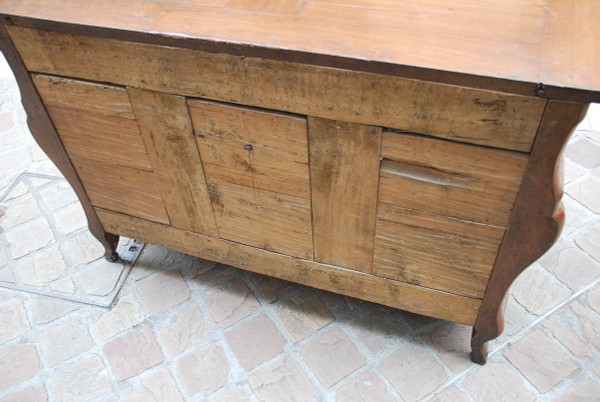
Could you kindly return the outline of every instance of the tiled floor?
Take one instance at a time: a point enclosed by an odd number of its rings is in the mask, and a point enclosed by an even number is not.
[[[493,344],[489,363],[481,368],[468,360],[470,328],[408,313],[248,273],[153,246],[147,247],[126,281],[117,301],[110,310],[27,293],[0,289],[0,401],[101,401],[167,401],[190,400],[229,401],[413,401],[422,399],[456,401],[598,400],[600,393],[600,106],[594,106],[567,148],[566,191],[567,225],[557,246],[516,281],[509,297],[506,332]],[[0,98],[0,193],[24,170],[42,173],[57,173],[27,134],[13,83],[3,77]],[[7,258],[0,254],[0,269]]]

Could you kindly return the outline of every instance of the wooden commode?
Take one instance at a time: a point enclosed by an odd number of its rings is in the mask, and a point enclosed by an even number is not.
[[[76,6],[65,0],[2,0],[0,4],[2,50],[17,77],[32,134],[75,189],[86,212],[91,232],[104,244],[107,259],[114,259],[118,236],[126,236],[259,273],[430,316],[473,326],[473,361],[485,363],[487,342],[502,332],[503,299],[513,279],[552,245],[562,226],[561,150],[591,102],[600,101],[600,27],[596,22],[600,9],[598,1],[461,1],[457,2],[386,0],[287,0],[111,1],[81,0]]]

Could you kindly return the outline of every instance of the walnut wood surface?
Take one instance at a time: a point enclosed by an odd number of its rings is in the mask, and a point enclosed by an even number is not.
[[[306,118],[268,111],[241,107],[227,104],[195,100],[187,100],[204,169],[207,177],[255,188],[307,199],[311,198],[309,182],[307,124]]]
[[[309,117],[309,137],[311,184],[312,218],[314,241],[315,260],[368,273],[372,273],[373,253],[373,242],[377,204],[379,165],[381,150],[381,128]]]
[[[386,70],[398,70],[415,78],[444,80],[456,84],[477,83],[504,90],[533,90],[539,82],[547,87],[546,95],[581,101],[599,100],[600,77],[597,73],[600,50],[597,44],[600,3],[594,0],[567,2],[559,0],[513,0],[491,1],[462,0],[458,1],[428,0],[416,2],[408,0],[328,0],[316,1],[280,0],[258,2],[215,0],[169,2],[144,0],[134,3],[124,0],[111,1],[83,0],[76,7],[68,0],[5,0],[0,3],[0,14],[10,15],[12,23],[36,26],[48,26],[50,21],[91,26],[96,35],[116,35],[143,38],[142,32],[158,32],[162,35],[155,40],[170,43],[201,42],[208,49],[266,57],[281,52],[288,59],[304,62],[313,60],[335,66],[354,65],[360,68],[367,64],[383,63]]]
[[[506,234],[499,251],[473,332],[472,346],[473,350],[473,360],[479,363],[485,363],[487,350],[487,342],[501,334],[504,326],[503,309],[503,301],[510,285],[520,273],[549,249],[560,233],[564,219],[564,210],[561,202],[562,194],[562,151],[568,138],[577,125],[584,118],[588,105],[550,101],[544,115],[520,190],[518,194]]]
[[[28,67],[32,71],[91,80],[181,95],[206,98],[348,122],[381,126],[422,133],[463,142],[529,152],[545,103],[543,99],[476,90],[394,77],[262,59],[250,58],[145,44],[126,42],[12,27],[7,27]]]
[[[404,133],[387,132],[382,135],[382,163],[380,179],[379,202],[390,205],[430,212],[436,214],[503,227],[507,226],[512,209],[528,160],[528,155],[519,153],[457,143]]]
[[[500,228],[418,211],[378,204],[373,271],[376,275],[478,299],[482,298],[505,230]]]
[[[174,227],[217,236],[216,224],[212,210],[201,160],[196,145],[191,121],[184,97],[133,89],[128,89],[128,91],[142,136],[153,166],[154,175],[159,185],[170,222]]]
[[[34,138],[42,149],[56,165],[77,194],[86,215],[90,232],[98,239],[105,249],[105,258],[113,261],[117,259],[116,249],[119,237],[115,234],[107,233],[100,222],[94,209],[73,166],[32,81],[4,26],[0,26],[0,48],[14,74],[20,89],[22,102],[28,117],[27,124]]]
[[[102,210],[96,210],[101,220],[108,230],[143,241],[153,242],[178,251],[259,273],[371,301],[417,313],[461,323],[468,325],[473,325],[480,304],[478,300],[383,278],[322,263],[296,258],[225,240],[175,229],[171,227],[113,212]]]

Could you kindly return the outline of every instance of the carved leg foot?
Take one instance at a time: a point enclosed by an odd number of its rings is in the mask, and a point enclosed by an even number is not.
[[[472,349],[471,356],[471,360],[475,363],[481,365],[482,365],[486,364],[487,360],[488,350],[488,344],[489,343],[485,342],[481,345],[476,345],[472,343],[471,347]]]
[[[484,337],[482,333],[478,333],[478,332],[475,326],[472,331],[471,346],[471,360],[475,363],[480,365],[484,365],[487,361],[488,349],[488,338]]]
[[[119,236],[114,235],[106,233],[103,233],[103,236],[99,236],[99,239],[105,249],[105,253],[104,256],[107,261],[111,262],[115,262],[119,260],[119,256],[116,250],[117,245],[119,240]]]

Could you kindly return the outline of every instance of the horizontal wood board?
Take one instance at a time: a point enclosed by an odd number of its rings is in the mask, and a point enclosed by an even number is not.
[[[529,152],[545,103],[543,99],[463,88],[395,77],[270,60],[242,57],[176,48],[43,31],[9,26],[8,31],[27,67],[31,71],[105,82],[163,92],[230,102],[349,122],[376,125],[438,136],[458,141]]]
[[[310,200],[239,185],[229,183],[214,179],[208,179],[208,189],[212,202],[220,237],[240,243],[301,258],[313,259],[313,252]]]
[[[145,145],[140,134],[136,120],[132,119],[82,111],[75,109],[66,109],[50,106],[46,108],[70,157],[84,158],[139,170],[152,171],[152,166],[149,159]]]
[[[456,143],[404,133],[387,132],[382,134],[382,159],[379,192],[379,202],[391,205],[430,212],[436,214],[503,227],[507,226],[510,215],[528,160],[528,155],[520,153]]]
[[[160,245],[205,259],[212,260],[262,274],[334,292],[441,319],[472,325],[477,317],[480,300],[460,296],[383,278],[312,261],[292,257],[224,240],[185,231],[118,213],[97,209],[98,216],[107,231],[154,244]]]
[[[204,169],[207,177],[255,188],[307,199],[310,199],[310,190],[308,166],[307,118],[219,103],[196,100],[187,100]]]
[[[145,0],[134,3],[124,0],[105,2],[82,0],[74,10],[69,0],[25,0],[4,2],[0,7],[0,13],[12,15],[12,22],[25,25],[79,29],[68,24],[90,25],[99,34],[148,39],[141,34],[146,32],[159,33],[152,40],[189,46],[192,41],[207,49],[294,59],[303,62],[319,61],[334,66],[342,64],[364,68],[380,62],[386,69],[422,78],[429,77],[453,82],[471,82],[511,90],[532,84],[543,83],[552,91],[564,93],[563,88],[595,91],[590,97],[599,100],[600,78],[597,74],[600,49],[596,45],[600,4],[594,0],[567,2],[559,0],[462,0],[452,2],[451,8],[444,0],[425,0],[417,2],[406,0],[307,0],[247,1],[205,0],[200,1],[157,2]]]
[[[32,79],[48,111],[62,141],[70,156],[95,160],[116,165],[151,171],[152,167],[132,109],[128,95],[125,89],[112,86],[42,75],[34,74]]]
[[[157,180],[152,172],[142,171],[124,167],[112,165],[101,162],[78,158],[70,158],[91,202],[94,207],[98,207],[165,224],[170,223],[161,195],[159,185]]]
[[[32,74],[31,76],[38,92],[43,100],[45,105],[61,108],[101,114],[104,115],[135,119],[129,97],[126,90],[123,88],[96,83],[40,74]]]
[[[504,229],[460,220],[418,211],[379,204],[377,219],[373,271],[375,275],[475,298],[482,298],[486,288],[496,255],[504,234]]]

